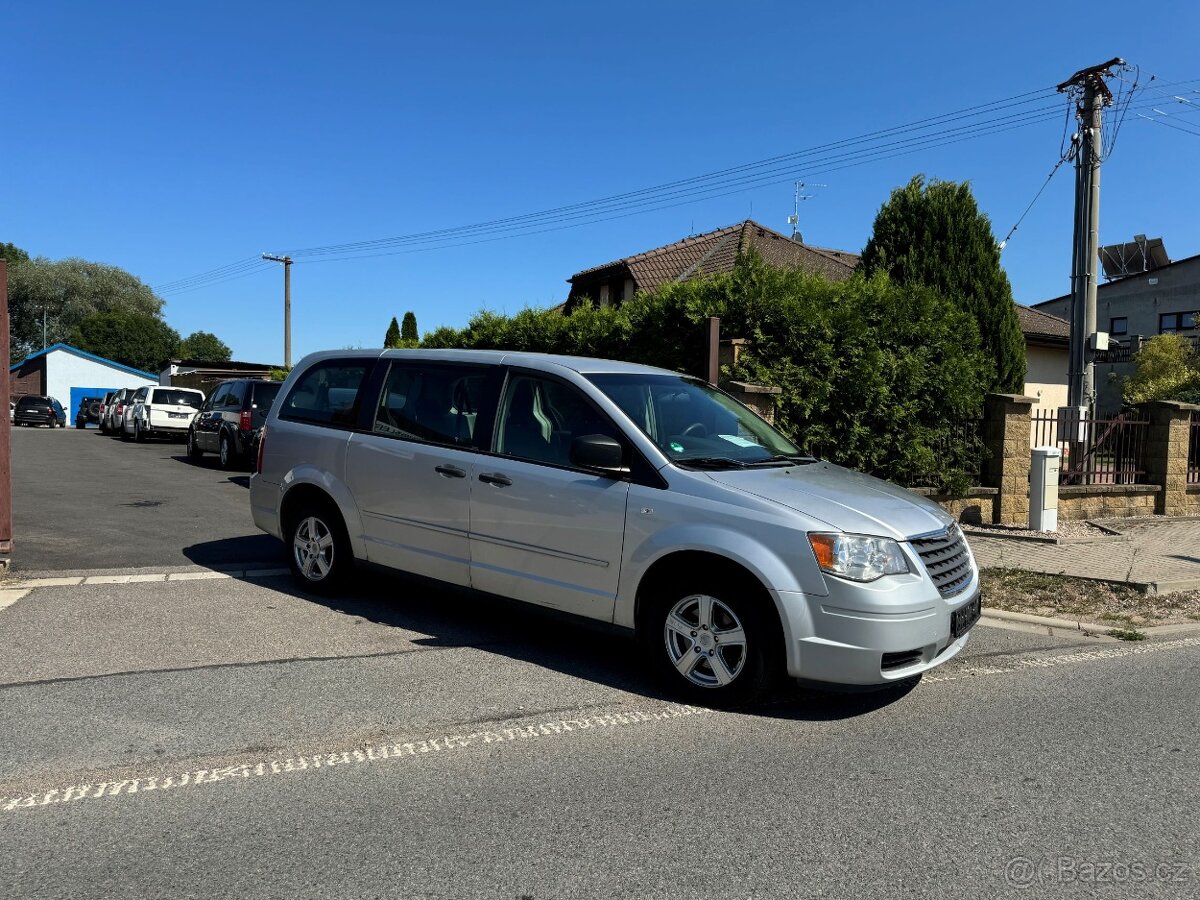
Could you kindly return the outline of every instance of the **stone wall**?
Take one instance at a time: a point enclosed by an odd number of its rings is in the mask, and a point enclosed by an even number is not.
[[[1157,499],[1162,490],[1160,486],[1154,485],[1059,485],[1058,515],[1059,521],[1069,521],[1102,518],[1121,518],[1154,515]]]
[[[969,524],[977,524],[992,523],[995,519],[995,508],[998,502],[999,492],[998,488],[976,487],[970,489],[965,497],[953,497],[937,493],[933,488],[909,488],[912,492],[928,498],[939,504],[958,521]]]
[[[1038,398],[1003,394],[988,394],[985,399],[985,412],[983,426],[983,440],[988,453],[982,472],[985,486],[997,488],[999,492],[992,521],[997,524],[1027,525],[1029,515],[1029,498],[1031,411]]]

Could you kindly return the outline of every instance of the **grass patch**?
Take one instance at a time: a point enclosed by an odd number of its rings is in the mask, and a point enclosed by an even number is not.
[[[1137,631],[1139,627],[1200,620],[1200,591],[1181,592],[1157,596],[1143,594],[1126,585],[1015,569],[995,568],[981,571],[982,600],[984,605],[991,608],[1066,619],[1099,625],[1115,625],[1115,631]]]
[[[1145,633],[1138,630],[1130,628],[1126,629],[1118,629],[1114,628],[1107,631],[1107,635],[1123,641],[1141,641],[1146,639]]]

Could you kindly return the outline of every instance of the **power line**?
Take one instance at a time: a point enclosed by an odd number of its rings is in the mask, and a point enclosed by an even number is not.
[[[810,177],[1040,123],[1059,116],[1060,105],[1044,105],[1053,94],[1053,88],[1045,88],[765,159],[659,185],[541,211],[455,227],[371,240],[296,249],[288,253],[299,262],[354,260],[456,247],[539,234],[714,199],[802,176]],[[247,277],[269,267],[260,258],[251,257],[157,286],[160,293],[181,294]],[[1200,82],[1200,78],[1158,85],[1154,103],[1172,86]],[[998,117],[994,114],[1022,107],[1033,107]],[[1130,89],[1126,110],[1134,94]]]

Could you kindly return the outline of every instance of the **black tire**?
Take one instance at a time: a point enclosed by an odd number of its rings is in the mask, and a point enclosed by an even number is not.
[[[219,439],[219,457],[220,467],[224,470],[228,471],[234,469],[238,464],[238,457],[236,453],[231,439],[227,432],[221,432]]]
[[[640,618],[638,635],[650,665],[669,690],[695,704],[705,706],[726,706],[746,703],[765,693],[778,676],[782,646],[778,628],[769,615],[769,599],[758,583],[749,583],[749,577],[735,578],[718,573],[696,573],[661,579],[645,588],[644,611]],[[700,611],[706,602],[710,611],[706,621]],[[722,634],[730,636],[722,647]],[[668,616],[676,625],[668,628]]]
[[[286,538],[289,567],[296,583],[302,590],[325,595],[336,593],[348,578],[354,562],[348,536],[340,514],[331,503],[310,501],[304,503],[289,519]],[[319,547],[328,536],[329,544],[323,548]]]
[[[200,460],[203,455],[203,450],[199,448],[195,440],[194,430],[189,428],[186,437],[186,453],[189,459],[196,461]]]
[[[75,428],[78,430],[86,429],[86,424],[87,424],[85,420],[77,419],[75,422]]]

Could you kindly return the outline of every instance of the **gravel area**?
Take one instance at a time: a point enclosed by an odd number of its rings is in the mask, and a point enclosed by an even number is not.
[[[965,533],[996,537],[1017,536],[1053,539],[1068,538],[1098,538],[1109,536],[1109,532],[1086,521],[1059,521],[1057,531],[1040,531],[1021,528],[1014,526],[987,524],[975,524],[968,526],[962,526]]]
[[[1084,579],[1012,569],[986,569],[981,573],[983,604],[991,608],[1066,619],[1113,628],[1200,623],[1200,590],[1157,595],[1145,595],[1129,587]]]

